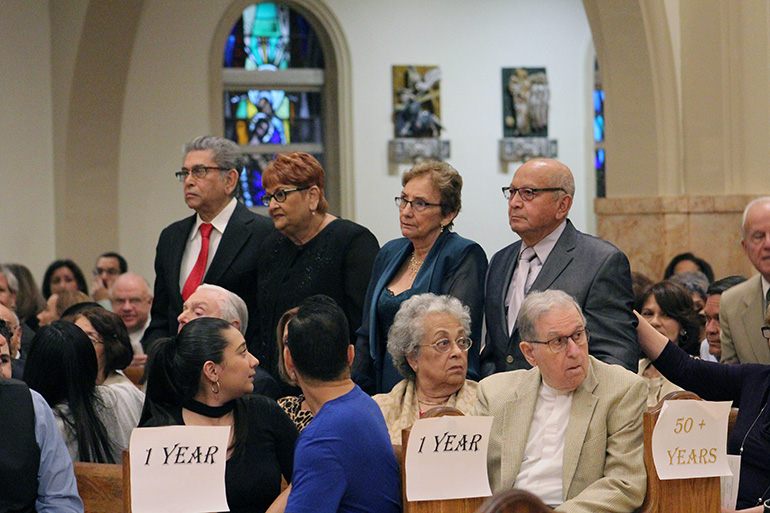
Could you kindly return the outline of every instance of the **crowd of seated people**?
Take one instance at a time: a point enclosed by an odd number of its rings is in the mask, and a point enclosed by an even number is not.
[[[39,290],[29,269],[19,264],[0,265],[0,380],[13,376],[27,383],[37,412],[45,400],[70,460],[117,464],[136,426],[223,425],[232,427],[224,482],[231,511],[307,511],[322,489],[328,492],[323,508],[334,511],[365,505],[372,498],[360,496],[367,482],[376,484],[387,509],[398,509],[394,462],[382,443],[401,444],[401,432],[433,408],[451,405],[466,414],[494,416],[488,466],[493,492],[513,487],[529,489],[557,511],[634,511],[644,498],[641,413],[673,390],[690,390],[709,400],[732,400],[740,413],[727,450],[744,454],[737,508],[755,508],[759,497],[770,500],[769,419],[770,319],[770,198],[749,203],[743,216],[743,247],[760,277],[716,279],[708,262],[688,252],[674,257],[661,280],[631,272],[627,257],[614,246],[576,230],[568,218],[575,186],[570,170],[554,160],[534,159],[517,170],[509,187],[503,187],[511,230],[522,239],[496,253],[489,265],[481,246],[450,231],[461,206],[462,177],[451,165],[435,162],[419,163],[404,174],[397,202],[402,237],[381,247],[368,229],[329,213],[324,196],[324,171],[314,157],[299,153],[278,157],[264,175],[271,227],[235,201],[234,149],[228,141],[209,136],[195,139],[186,148],[179,179],[192,216],[169,226],[159,238],[155,283],[131,272],[121,255],[108,251],[97,256],[90,290],[81,269],[70,259],[55,260],[46,270]],[[361,451],[374,451],[365,466],[337,467],[327,459],[331,432],[347,430],[351,447],[369,435]],[[281,496],[281,478],[291,484]]]

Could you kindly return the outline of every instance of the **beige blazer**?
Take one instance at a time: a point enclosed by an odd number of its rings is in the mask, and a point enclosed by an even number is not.
[[[565,443],[563,467],[563,503],[556,511],[588,513],[599,511],[605,512],[630,513],[642,505],[646,487],[646,473],[643,460],[643,434],[642,415],[645,409],[647,389],[643,379],[617,365],[609,365],[590,357],[589,375],[574,393]],[[541,382],[541,376],[538,368],[496,374],[479,382],[478,400],[472,414],[494,416],[489,446],[488,463],[489,480],[493,493],[512,488],[523,458]]]
[[[721,339],[722,351],[720,363],[753,363],[770,364],[770,348],[767,340],[761,335],[761,327],[765,325],[763,308],[761,276],[755,275],[746,281],[727,290],[720,298],[720,306],[719,317],[721,329]]]

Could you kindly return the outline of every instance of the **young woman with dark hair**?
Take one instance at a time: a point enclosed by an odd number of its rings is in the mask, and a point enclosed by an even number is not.
[[[131,364],[133,357],[133,350],[127,330],[121,318],[114,313],[100,307],[92,307],[84,310],[75,316],[74,323],[82,329],[89,337],[94,345],[97,357],[99,368],[97,383],[109,385],[116,383],[131,384],[130,380],[118,372]]]
[[[704,323],[703,319],[695,309],[691,294],[684,287],[668,280],[664,280],[649,287],[641,293],[636,303],[635,308],[655,329],[692,356],[698,356],[700,352],[700,334]],[[648,406],[655,406],[661,398],[673,391],[682,390],[662,376],[647,358],[642,358],[639,363],[639,374],[647,379],[649,387]]]
[[[175,337],[158,340],[149,354],[147,372],[147,398],[140,425],[144,427],[174,425],[231,426],[225,480],[228,505],[231,512],[264,512],[280,493],[281,475],[290,482],[293,468],[294,443],[297,437],[297,430],[289,418],[274,401],[265,397],[252,395],[254,370],[259,361],[248,352],[243,335],[226,321],[214,318],[198,318],[187,323]]]
[[[25,366],[24,379],[28,386],[42,395],[53,411],[73,460],[103,463],[120,463],[122,451],[128,447],[131,430],[137,425],[141,409],[141,403],[130,403],[110,388],[96,385],[98,366],[93,344],[83,330],[71,323],[63,321],[56,321],[38,330],[32,342]]]
[[[82,271],[76,263],[68,259],[64,259],[55,261],[49,265],[45,272],[42,284],[42,291],[43,295],[46,300],[53,294],[68,290],[73,291],[78,290],[88,296],[88,290],[84,275]]]

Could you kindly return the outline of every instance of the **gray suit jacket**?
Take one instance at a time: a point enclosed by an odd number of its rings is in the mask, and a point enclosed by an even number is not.
[[[637,321],[633,313],[634,300],[631,283],[629,262],[625,255],[610,243],[580,232],[567,219],[567,225],[533,283],[530,290],[560,289],[574,297],[583,310],[591,334],[589,353],[602,361],[621,365],[636,373],[639,355],[635,329]],[[519,348],[520,337],[518,328],[514,327],[513,333],[508,333],[505,300],[518,259],[522,241],[517,241],[495,254],[490,263],[486,281],[484,306],[487,332],[486,346],[481,354],[482,377],[498,372],[530,367]]]
[[[617,365],[607,365],[591,357],[588,376],[574,393],[565,443],[562,475],[564,502],[556,511],[588,513],[599,511],[605,512],[630,513],[643,504],[646,486],[646,473],[643,460],[643,430],[642,417],[646,404],[647,387],[643,379]],[[538,368],[496,374],[481,381],[477,393],[478,401],[472,414],[494,416],[489,446],[488,463],[489,480],[493,493],[513,487],[523,459],[541,382],[541,375]]]
[[[721,329],[721,339],[722,351],[720,363],[753,363],[770,364],[770,347],[767,340],[761,335],[761,327],[765,325],[763,308],[761,276],[756,275],[744,282],[725,291],[720,300],[719,318]]]

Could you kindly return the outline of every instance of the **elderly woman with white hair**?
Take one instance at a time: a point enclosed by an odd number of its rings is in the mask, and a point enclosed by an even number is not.
[[[455,407],[464,413],[470,412],[476,400],[477,383],[466,379],[468,360],[468,351],[472,345],[469,309],[456,298],[446,295],[438,296],[430,292],[413,297],[402,303],[389,330],[387,347],[396,368],[404,378],[389,393],[373,396],[382,411],[393,443],[401,444],[401,430],[409,427],[428,410],[441,406]]]

